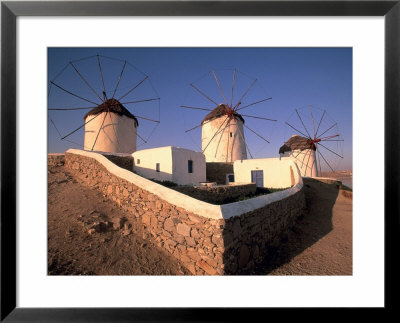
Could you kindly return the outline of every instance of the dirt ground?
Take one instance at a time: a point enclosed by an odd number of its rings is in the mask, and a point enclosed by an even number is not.
[[[89,187],[62,166],[51,166],[48,170],[48,275],[190,275],[189,271],[177,260],[164,250],[152,244],[144,231],[133,231],[135,219],[113,202],[104,197],[98,190]],[[325,184],[308,178],[305,182],[307,212],[290,232],[288,239],[276,250],[272,250],[264,262],[255,268],[253,274],[260,275],[352,275],[352,196],[345,197],[335,184]]]

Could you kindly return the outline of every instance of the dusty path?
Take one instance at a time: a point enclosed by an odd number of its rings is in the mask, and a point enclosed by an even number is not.
[[[131,225],[134,220],[114,203],[104,198],[100,192],[83,185],[78,178],[73,176],[61,166],[52,166],[48,170],[48,275],[177,275],[189,273],[176,259],[163,250],[149,243],[144,232],[132,232]],[[118,230],[114,229],[111,221],[117,222],[118,219],[127,220]],[[96,222],[103,224],[109,222],[109,226],[100,228]]]
[[[352,275],[352,199],[343,195],[338,189],[335,184],[326,184],[310,179],[304,179],[307,207],[307,212],[290,232],[288,240],[265,261],[256,271],[259,274],[282,275]]]
[[[189,273],[180,262],[163,250],[153,245],[144,232],[132,231],[135,219],[101,194],[98,190],[90,188],[62,166],[51,166],[48,170],[48,271],[49,275],[184,275]],[[305,186],[308,211],[289,234],[289,239],[277,250],[273,250],[268,258],[254,270],[255,275],[352,275],[352,200],[341,195],[335,185],[324,184],[313,180],[305,180]]]

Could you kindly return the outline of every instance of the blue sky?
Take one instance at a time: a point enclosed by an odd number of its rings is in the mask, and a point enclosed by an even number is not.
[[[99,100],[95,92],[102,97],[102,83],[96,54],[100,55],[103,75],[108,98],[112,95],[125,60],[130,63],[125,68],[117,89],[116,97],[121,96],[148,74],[149,79],[123,99],[130,101],[161,97],[160,100],[126,106],[133,113],[149,119],[160,120],[159,124],[139,118],[139,133],[146,142],[138,138],[138,149],[171,145],[199,151],[201,146],[200,128],[189,132],[185,131],[199,124],[207,111],[180,108],[181,105],[213,109],[213,104],[191,87],[191,83],[208,95],[213,101],[221,104],[224,100],[213,75],[210,71],[214,69],[223,92],[229,102],[231,98],[233,74],[236,69],[233,100],[234,104],[256,79],[241,106],[270,97],[271,99],[244,109],[239,113],[278,120],[274,122],[252,118],[245,118],[245,124],[271,143],[266,142],[246,128],[245,135],[249,150],[254,157],[279,157],[279,148],[295,131],[286,124],[286,121],[300,131],[305,132],[297,116],[296,108],[309,131],[316,127],[323,114],[319,133],[335,125],[326,135],[340,134],[344,142],[329,142],[331,150],[341,155],[343,159],[324,149],[324,156],[335,169],[352,169],[352,48],[48,48],[49,108],[69,108],[94,106]],[[70,141],[60,140],[59,132],[63,136],[83,124],[83,117],[88,110],[49,111],[49,137],[48,152],[62,152],[71,147],[80,148],[79,144],[83,144],[83,128],[69,137]],[[90,102],[69,94],[50,84],[50,80],[73,93],[89,100]],[[93,89],[88,87],[69,64],[70,60]]]

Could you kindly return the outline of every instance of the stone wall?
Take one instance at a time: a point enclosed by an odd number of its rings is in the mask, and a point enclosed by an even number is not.
[[[216,220],[204,218],[169,203],[127,181],[109,173],[106,168],[94,159],[66,152],[65,167],[77,172],[91,186],[97,187],[109,198],[125,209],[129,210],[132,215],[140,220],[146,230],[152,237],[155,244],[165,249],[181,261],[193,274],[200,275],[206,274],[210,275],[223,274],[223,245],[222,230],[224,220]]]
[[[233,163],[210,162],[209,162],[207,162],[206,165],[206,178],[208,182],[215,182],[218,184],[222,185],[226,184],[226,175],[228,174],[232,174],[234,173],[233,168]]]
[[[173,187],[173,189],[195,198],[212,204],[225,204],[237,199],[243,198],[248,195],[256,192],[256,183],[251,183],[249,184],[226,185],[210,186],[183,186]]]
[[[285,235],[287,231],[295,222],[296,218],[302,214],[305,204],[303,189],[293,188],[291,192],[297,192],[291,195],[283,191],[245,201],[219,206],[208,207],[204,202],[192,199],[187,209],[176,205],[185,205],[175,198],[176,202],[167,201],[143,188],[143,181],[140,187],[133,182],[115,174],[124,174],[118,168],[114,171],[115,165],[111,166],[94,153],[77,154],[67,152],[65,156],[65,166],[70,169],[90,186],[98,188],[102,193],[121,207],[130,211],[131,216],[137,219],[148,233],[153,243],[166,250],[180,260],[192,274],[201,275],[243,274],[251,271],[256,263],[268,254],[268,250],[278,244]],[[222,218],[212,218],[208,210],[213,210],[220,207]],[[180,194],[157,184],[147,181],[152,187],[160,187],[160,197],[164,194],[165,190]],[[230,212],[234,214],[240,210],[240,215],[225,217],[223,212]],[[127,172],[126,178],[139,178],[137,175]],[[260,204],[267,200],[273,202],[266,204]],[[265,205],[255,209],[253,205]],[[194,213],[186,209],[199,210]],[[246,208],[252,210],[245,213]],[[186,199],[183,194],[181,200]]]
[[[63,166],[65,162],[65,154],[60,154],[54,153],[52,154],[48,154],[48,166]]]
[[[271,250],[279,245],[288,235],[288,231],[295,223],[297,218],[302,215],[305,210],[305,200],[304,191],[302,190],[295,194],[279,201],[274,202],[262,208],[226,220],[224,226],[223,232],[224,242],[224,255],[223,260],[225,273],[230,274],[241,274],[251,272],[256,264],[260,262],[269,254]]]

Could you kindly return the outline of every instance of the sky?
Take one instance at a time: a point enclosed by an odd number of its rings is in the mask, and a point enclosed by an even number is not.
[[[213,109],[216,103],[231,102],[235,105],[240,100],[239,108],[244,107],[239,113],[245,114],[245,136],[249,152],[248,157],[259,158],[279,157],[278,150],[291,135],[309,133],[312,138],[317,129],[319,138],[341,135],[327,140],[344,140],[326,142],[320,150],[327,162],[321,162],[322,170],[328,170],[328,163],[335,170],[352,170],[352,48],[48,48],[48,81],[49,85],[48,108],[78,108],[94,107],[104,97],[103,89],[107,97],[123,98],[119,102],[129,102],[124,106],[139,119],[137,150],[165,146],[174,146],[201,151],[201,127],[185,132],[198,125],[209,111],[180,107],[185,106]],[[76,110],[48,110],[48,153],[63,152],[70,148],[82,148],[84,133],[83,126],[64,140],[60,139],[84,124],[83,119],[88,109]],[[261,118],[277,120],[272,122]],[[141,84],[130,92],[137,84]],[[134,103],[150,99],[150,101]]]

